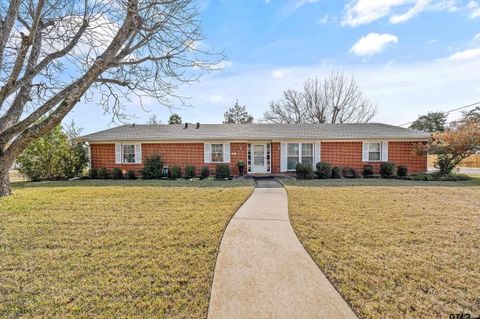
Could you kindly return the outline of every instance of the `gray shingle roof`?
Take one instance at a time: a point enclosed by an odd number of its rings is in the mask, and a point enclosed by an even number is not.
[[[295,139],[338,140],[365,139],[401,139],[424,140],[428,139],[429,135],[423,132],[385,124],[375,123],[366,123],[362,124],[203,124],[197,129],[195,124],[191,124],[186,128],[182,125],[155,124],[151,125],[125,125],[90,134],[82,137],[82,141],[95,142],[120,141],[188,141],[219,140],[272,140]]]

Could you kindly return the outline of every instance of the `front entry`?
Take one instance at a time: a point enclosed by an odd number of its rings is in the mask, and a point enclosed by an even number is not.
[[[252,154],[252,158],[251,165],[252,165],[251,170],[252,173],[268,173],[267,156],[267,144],[252,144],[251,147]]]

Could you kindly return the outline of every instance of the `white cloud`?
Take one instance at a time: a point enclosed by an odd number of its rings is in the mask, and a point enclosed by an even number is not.
[[[476,1],[470,1],[467,6],[471,11],[470,17],[473,19],[478,18],[480,17],[480,6],[478,2]]]
[[[361,56],[370,56],[382,52],[385,48],[391,44],[394,44],[398,43],[398,37],[390,34],[385,34],[371,33],[361,38],[354,44],[350,50],[350,52],[356,55]]]
[[[392,23],[399,23],[409,20],[423,11],[427,10],[436,11],[453,11],[457,9],[456,4],[458,0],[374,0],[352,0],[345,7],[346,12],[342,20],[342,25],[346,25],[354,27],[364,24],[370,23],[384,17],[389,17],[389,21]]]
[[[208,99],[209,102],[213,103],[217,103],[221,102],[225,100],[223,96],[218,94],[213,94],[215,95],[211,95]]]
[[[287,72],[285,69],[277,69],[272,72],[272,77],[275,79],[280,79],[285,77]]]
[[[469,49],[462,51],[457,52],[453,54],[446,59],[450,60],[459,60],[472,59],[480,57],[480,48],[472,48],[474,49]]]

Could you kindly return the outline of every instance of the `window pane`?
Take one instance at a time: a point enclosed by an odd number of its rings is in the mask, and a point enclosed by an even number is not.
[[[307,164],[311,165],[313,168],[313,157],[309,156],[302,156],[302,161],[301,161],[303,165]]]
[[[381,149],[380,143],[369,143],[369,152],[380,152],[380,147]]]
[[[133,145],[122,145],[123,163],[135,163],[135,146]]]
[[[307,156],[313,156],[313,144],[304,144],[306,143],[302,144],[302,157]]]
[[[296,165],[299,163],[299,157],[290,157],[290,155],[287,159],[287,169],[290,170],[295,170]]]
[[[299,155],[299,144],[297,143],[293,143],[295,144],[288,144],[287,151],[287,155],[290,156],[294,156],[298,157]]]
[[[212,157],[212,162],[223,162],[223,144],[213,144],[211,145]]]
[[[380,159],[380,152],[369,152],[369,160],[372,161],[379,161]]]
[[[257,166],[264,166],[264,158],[265,160],[264,154],[265,156],[264,146],[262,145],[254,145],[254,165]]]

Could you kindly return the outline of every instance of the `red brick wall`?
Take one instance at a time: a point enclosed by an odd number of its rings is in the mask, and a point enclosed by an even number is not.
[[[380,163],[378,162],[362,162],[362,142],[321,142],[321,160],[329,163],[334,166],[339,166],[341,167],[348,166],[358,170],[362,170],[364,165],[368,164],[372,165],[378,174]],[[427,170],[427,155],[417,155],[415,151],[420,142],[389,142],[389,161],[395,162],[398,165],[406,165],[408,168],[410,173],[419,172],[423,172]]]
[[[204,165],[204,148],[203,143],[166,143],[164,144],[142,144],[142,162],[152,155],[157,154],[161,155],[165,164],[171,167],[178,164],[183,170],[186,165],[195,165],[199,174]],[[334,166],[338,166],[342,167],[347,166],[360,170],[368,163],[362,162],[362,142],[321,142],[321,160],[328,162]],[[389,142],[389,160],[394,162],[398,165],[402,164],[407,166],[410,173],[419,172],[424,172],[427,168],[427,156],[417,155],[415,151],[419,142]],[[91,149],[92,167],[97,168],[106,167],[109,171],[115,167],[120,167],[121,169],[132,170],[139,174],[144,165],[140,164],[115,164],[115,144],[92,144]],[[242,160],[247,163],[248,143],[231,143],[231,160],[230,167],[233,175],[238,175],[237,161]],[[271,148],[271,163],[272,173],[276,174],[280,173],[280,143],[272,143]],[[379,162],[371,162],[371,164],[378,173],[380,164]],[[214,172],[216,164],[207,164],[211,172]]]
[[[271,146],[271,170],[272,174],[279,174],[280,172],[280,163],[281,159],[280,150],[280,143],[272,143]]]
[[[389,161],[395,162],[398,165],[405,165],[408,167],[409,173],[422,172],[427,171],[427,155],[418,155],[416,151],[418,147],[425,143],[417,142],[389,142]]]
[[[209,166],[211,173],[214,173],[216,164],[212,163],[205,165],[204,160],[204,143],[166,143],[164,144],[142,144],[142,162],[144,163],[147,158],[157,154],[161,156],[165,165],[171,167],[176,165],[180,166],[183,170],[186,165],[195,165],[198,175],[203,166]],[[104,167],[110,170],[116,167],[127,170],[134,170],[138,175],[143,168],[143,164],[115,164],[115,144],[91,144],[91,150],[92,168],[99,168]],[[231,155],[230,168],[233,175],[238,175],[237,161],[242,160],[246,163],[247,161],[248,143],[231,143]]]

